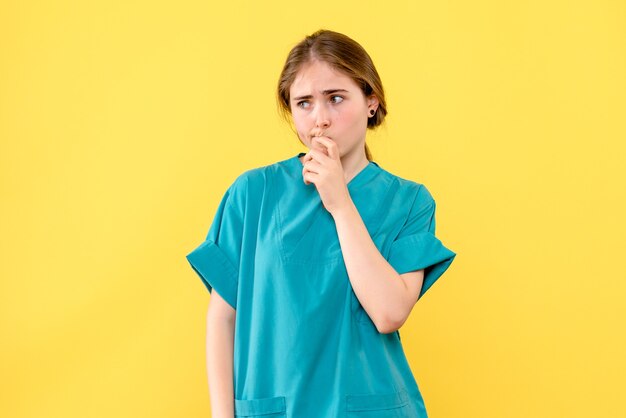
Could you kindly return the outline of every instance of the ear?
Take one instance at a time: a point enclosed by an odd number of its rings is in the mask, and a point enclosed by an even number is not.
[[[376,95],[375,94],[371,94],[367,99],[367,105],[368,107],[372,107],[376,110],[379,104],[379,101]]]

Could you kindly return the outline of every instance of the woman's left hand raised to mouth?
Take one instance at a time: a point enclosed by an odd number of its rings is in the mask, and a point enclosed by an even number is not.
[[[338,146],[334,141],[327,137],[320,136],[318,137],[312,137],[310,151],[303,157],[303,176],[305,184],[314,183],[324,206],[330,213],[348,205],[351,199],[345,180],[344,172],[340,158]]]

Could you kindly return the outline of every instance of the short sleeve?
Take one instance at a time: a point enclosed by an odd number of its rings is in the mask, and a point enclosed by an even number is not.
[[[228,189],[222,198],[219,204],[205,240],[185,257],[211,294],[214,288],[224,300],[236,310],[239,270],[243,237],[243,210],[236,180]]]
[[[405,223],[397,236],[391,245],[388,261],[393,268],[400,274],[418,270],[424,269],[424,278],[419,297],[420,300],[423,295],[448,268],[457,254],[447,248],[443,244],[435,235],[435,214],[436,204],[430,193],[424,185],[420,185],[417,194]]]

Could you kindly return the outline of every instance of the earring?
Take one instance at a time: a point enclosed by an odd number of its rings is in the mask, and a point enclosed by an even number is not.
[[[369,113],[371,115],[369,116],[374,116],[375,112],[374,108],[373,110],[372,108]]]

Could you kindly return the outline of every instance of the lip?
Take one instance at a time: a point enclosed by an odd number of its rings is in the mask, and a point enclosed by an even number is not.
[[[321,136],[326,136],[326,132],[324,130],[317,128],[315,128],[311,131],[310,136],[310,137]]]
[[[309,139],[311,140],[316,137],[322,136],[327,138],[332,139],[332,137],[331,137],[325,133],[323,132],[318,135],[310,135]]]

